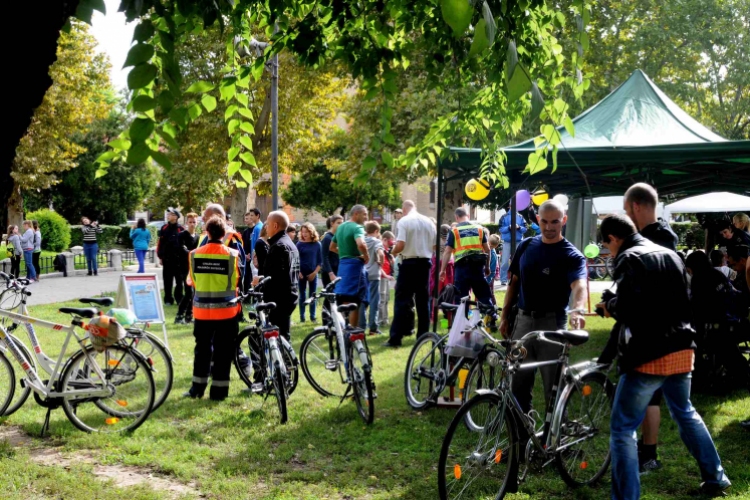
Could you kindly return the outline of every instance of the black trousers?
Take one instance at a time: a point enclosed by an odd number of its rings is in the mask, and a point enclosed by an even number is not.
[[[36,272],[37,277],[37,281],[38,280],[41,274],[40,264],[40,260],[41,252],[34,252],[32,255],[32,262]]]
[[[239,328],[236,318],[224,320],[195,320],[194,327],[195,347],[194,354],[193,375],[191,392],[196,395],[203,395],[208,384],[209,375],[212,379],[210,393],[210,399],[224,399],[228,396],[231,366],[235,348],[235,344]]]
[[[187,274],[183,274],[183,284],[185,293],[182,299],[179,303],[178,311],[177,316],[183,316],[186,318],[192,318],[193,314],[193,306],[194,288],[186,283]]]
[[[395,291],[394,315],[390,330],[390,342],[396,345],[400,344],[404,336],[410,335],[414,324],[414,312],[413,308],[416,304],[417,324],[417,336],[429,331],[429,311],[428,307],[429,297],[429,275],[431,267],[430,259],[424,258],[411,258],[404,260],[400,266]]]
[[[183,290],[183,285],[185,278],[179,265],[177,262],[171,262],[165,259],[163,262],[164,298],[165,303],[177,302],[178,305],[182,300],[184,295]],[[174,296],[173,293],[173,285],[174,287]]]
[[[11,259],[11,264],[10,275],[16,278],[20,277],[20,263],[22,258],[21,255],[13,255],[9,258]]]
[[[270,311],[267,318],[270,324],[277,327],[279,331],[279,334],[289,341],[291,341],[290,333],[291,325],[291,316],[295,308],[285,310],[281,310],[277,308]]]

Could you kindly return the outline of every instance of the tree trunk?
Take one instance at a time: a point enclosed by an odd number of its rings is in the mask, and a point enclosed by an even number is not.
[[[20,186],[16,185],[11,177],[10,184],[10,196],[7,205],[7,225],[16,225],[20,228],[24,219],[23,202],[23,196],[20,190]]]
[[[248,188],[239,188],[234,186],[232,191],[230,205],[230,213],[234,222],[240,225],[244,223],[243,218],[245,213],[248,209]]]
[[[443,205],[443,212],[438,222],[440,224],[451,224],[455,219],[454,215],[455,209],[463,205],[463,193],[465,181],[461,178],[457,178],[449,181],[443,187],[444,200]],[[447,170],[444,172],[445,178],[450,177],[456,174],[456,172]]]

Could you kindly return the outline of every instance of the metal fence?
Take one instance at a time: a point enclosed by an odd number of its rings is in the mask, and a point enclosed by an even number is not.
[[[104,251],[99,251],[97,255],[97,265],[102,268],[107,267],[111,267],[112,263],[111,256],[108,252]],[[84,254],[78,254],[74,256],[74,265],[75,269],[87,269],[87,263],[86,258]]]

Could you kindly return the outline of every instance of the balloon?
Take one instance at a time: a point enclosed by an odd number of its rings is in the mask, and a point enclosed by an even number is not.
[[[556,201],[565,207],[566,206],[567,206],[569,200],[567,196],[563,194],[558,194],[553,197],[553,200]]]
[[[487,197],[489,193],[490,187],[486,181],[474,179],[470,179],[465,186],[465,192],[468,198],[472,200],[477,201],[481,200]]]
[[[132,325],[137,322],[137,318],[133,312],[128,309],[118,308],[114,308],[109,310],[108,315],[115,318],[123,327],[128,327]]]
[[[549,194],[545,192],[538,192],[540,193],[533,194],[532,197],[532,201],[534,205],[538,206],[549,199]]]
[[[583,252],[586,257],[590,259],[596,258],[599,254],[600,252],[600,248],[595,244],[589,244],[584,248],[584,252]]]
[[[522,210],[526,209],[529,205],[531,201],[531,197],[530,193],[526,190],[521,190],[516,192],[516,210]]]

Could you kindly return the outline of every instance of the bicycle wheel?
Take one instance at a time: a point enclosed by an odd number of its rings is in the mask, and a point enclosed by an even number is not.
[[[375,406],[374,407],[375,389],[372,377],[372,369],[370,365],[366,363],[354,349],[350,347],[349,352],[349,373],[352,392],[357,408],[359,414],[366,424],[372,424],[374,420]]]
[[[514,420],[500,397],[495,393],[476,395],[459,409],[451,422],[442,444],[438,467],[438,486],[441,500],[463,499],[467,500],[482,499],[500,500],[506,495],[512,475],[517,468],[517,449],[518,445]],[[471,431],[463,424],[469,411],[479,425],[480,431]]]
[[[255,373],[255,369],[260,365],[260,355],[257,351],[257,347],[253,347],[256,343],[250,341],[253,336],[257,336],[256,341],[259,336],[258,330],[253,325],[242,330],[238,336],[234,352],[233,363],[240,378],[247,387],[251,388],[254,381],[252,379]],[[245,370],[243,367],[244,360],[240,354],[240,349],[248,351],[244,353],[255,363],[252,370]]]
[[[416,410],[420,410],[434,403],[433,399],[438,396],[435,393],[437,384],[436,380],[443,368],[443,351],[444,343],[437,334],[429,332],[422,335],[414,346],[409,356],[406,367],[404,384],[406,399],[410,407]],[[443,370],[443,378],[445,375]]]
[[[11,403],[16,387],[16,379],[14,369],[10,362],[2,352],[0,352],[0,415],[5,415],[5,412]]]
[[[607,275],[607,269],[606,262],[602,257],[597,257],[594,259],[594,265],[598,267],[592,267],[591,269],[593,272],[592,278],[600,280],[605,278]]]
[[[21,408],[31,393],[31,386],[24,387],[21,382],[25,377],[25,372],[20,370],[15,382],[16,384],[12,399],[8,405],[4,412],[0,412],[0,416],[7,416],[11,415]],[[8,335],[8,339],[13,341],[16,346],[20,350],[26,361],[30,364],[32,368],[36,369],[36,363],[35,358],[22,341],[11,335]],[[8,350],[4,343],[0,341],[0,351],[5,354],[8,360],[13,359],[12,355]]]
[[[159,408],[166,400],[171,391],[173,383],[173,364],[171,355],[167,349],[159,339],[153,333],[142,331],[143,336],[133,339],[134,341],[131,347],[137,349],[143,356],[151,367],[151,371],[155,386],[156,394],[152,412]]]
[[[462,404],[466,404],[476,393],[479,389],[494,389],[499,384],[502,375],[500,365],[492,366],[488,361],[488,356],[497,356],[497,361],[502,360],[503,354],[496,349],[491,348],[486,350],[484,354],[473,361],[467,374],[461,396]],[[480,430],[480,426],[472,419],[472,415],[469,411],[466,415],[465,423],[470,431],[476,431]]]
[[[285,424],[288,418],[287,409],[287,383],[285,374],[282,372],[281,367],[277,364],[274,368],[273,385],[279,411],[281,424]]]
[[[300,351],[300,362],[303,373],[309,384],[320,394],[326,397],[333,396],[341,398],[344,393],[344,385],[346,378],[344,365],[341,361],[340,350],[335,332],[320,329],[313,332],[304,339]]]
[[[299,376],[298,361],[295,355],[293,348],[290,343],[281,337],[279,339],[279,346],[286,369],[287,394],[290,395],[294,392],[298,384]]]
[[[75,391],[91,391],[110,390],[107,396],[87,396],[87,394],[68,394],[62,396],[62,407],[69,420],[78,428],[86,432],[116,433],[136,430],[148,418],[155,400],[155,389],[150,367],[146,360],[134,349],[115,345],[106,348],[100,353],[90,345],[73,355],[67,363],[60,380],[60,390],[63,394]],[[99,377],[88,358],[99,366],[105,377],[104,381]]]
[[[605,474],[610,462],[610,420],[614,391],[604,373],[590,373],[583,377],[569,394],[563,406],[563,419],[560,431],[560,443],[558,447],[564,447],[555,457],[556,465],[563,480],[571,487],[576,487],[593,484]],[[572,444],[565,449],[567,443]]]

